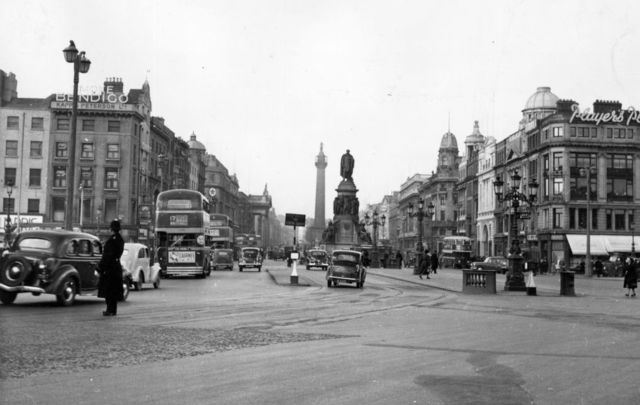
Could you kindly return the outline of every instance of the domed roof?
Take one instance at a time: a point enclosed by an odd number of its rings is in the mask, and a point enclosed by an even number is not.
[[[202,150],[206,150],[206,147],[200,142],[196,140],[196,136],[195,133],[192,133],[188,142],[189,148],[192,149]]]
[[[535,93],[529,97],[525,105],[524,110],[537,109],[556,109],[556,104],[559,99],[556,95],[551,92],[550,87],[538,87]]]
[[[457,141],[455,135],[448,131],[442,136],[441,144],[440,145],[440,149],[458,149]]]
[[[484,142],[484,137],[481,133],[479,129],[479,121],[475,120],[477,121],[474,121],[474,125],[472,134],[468,135],[465,140],[465,144],[469,144],[482,143]]]

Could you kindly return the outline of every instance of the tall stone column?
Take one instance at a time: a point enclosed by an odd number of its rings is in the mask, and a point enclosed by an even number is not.
[[[316,156],[315,165],[317,169],[316,182],[316,189],[315,212],[314,223],[312,227],[310,241],[308,237],[309,242],[314,242],[322,240],[322,234],[325,228],[325,170],[327,166],[327,160],[326,156],[323,152],[323,145],[321,142],[319,154]]]

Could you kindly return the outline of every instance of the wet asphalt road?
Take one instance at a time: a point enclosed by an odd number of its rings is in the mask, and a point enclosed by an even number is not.
[[[306,404],[366,403],[371,404],[470,404],[639,403],[640,397],[637,381],[640,376],[638,338],[640,319],[637,309],[639,301],[601,294],[578,297],[469,296],[370,273],[364,288],[291,287],[276,285],[267,272],[216,272],[208,279],[162,280],[161,288],[132,292],[128,301],[120,306],[117,318],[102,318],[103,302],[95,297],[80,298],[74,308],[56,308],[54,296],[20,296],[13,306],[0,306],[0,404],[134,403],[173,404],[177,403]],[[264,267],[275,269],[284,263],[270,263]],[[323,272],[311,273],[322,282]]]

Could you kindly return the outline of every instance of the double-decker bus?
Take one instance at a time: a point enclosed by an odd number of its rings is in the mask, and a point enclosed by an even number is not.
[[[234,250],[236,259],[240,257],[240,252],[243,247],[262,247],[262,240],[261,235],[251,234],[244,234],[237,234],[234,239],[235,243]]]
[[[191,275],[198,276],[203,278],[210,274],[209,263],[210,257],[209,222],[210,224],[209,203],[207,198],[198,191],[183,189],[174,189],[162,192],[157,196],[155,230],[156,234],[158,261],[161,267],[161,274],[165,276],[180,276]]]
[[[209,230],[208,233],[212,248],[216,249],[217,248],[233,249],[234,243],[234,234],[233,221],[227,215],[219,214],[210,214]]]
[[[468,268],[471,262],[472,246],[472,241],[469,237],[461,236],[448,236],[443,238],[443,242],[442,249],[440,253],[440,266],[451,268]]]

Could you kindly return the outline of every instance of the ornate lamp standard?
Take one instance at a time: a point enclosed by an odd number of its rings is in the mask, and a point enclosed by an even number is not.
[[[373,264],[373,268],[380,268],[380,262],[378,253],[377,244],[378,226],[384,226],[387,217],[383,214],[380,218],[376,209],[372,215],[372,217],[369,216],[367,212],[365,215],[365,225],[373,225],[373,256],[372,260]]]
[[[423,231],[422,222],[425,217],[432,218],[434,211],[434,206],[432,202],[429,202],[428,206],[424,210],[424,199],[420,198],[418,201],[418,206],[415,212],[414,209],[413,204],[409,204],[408,211],[408,215],[411,217],[417,217],[419,225],[418,230],[418,241],[416,247],[417,252],[416,256],[416,260],[414,268],[414,274],[418,274],[420,271],[420,267],[419,269],[421,258],[424,253],[423,242]]]
[[[518,208],[521,202],[525,203],[531,208],[536,200],[537,190],[539,186],[535,178],[531,179],[528,185],[529,191],[529,195],[525,195],[519,191],[521,182],[521,177],[515,169],[511,176],[512,184],[508,188],[507,194],[503,194],[503,189],[504,183],[498,175],[493,183],[495,194],[500,202],[507,201],[513,209],[511,223],[511,245],[508,258],[509,264],[509,270],[505,286],[505,290],[510,291],[526,291],[526,287],[522,271],[523,263],[523,258],[521,254],[520,243],[518,236],[518,231],[517,220],[520,214]]]
[[[69,145],[69,163],[67,189],[67,194],[65,214],[65,229],[72,230],[72,221],[75,184],[74,180],[75,168],[75,157],[76,141],[78,93],[79,73],[87,73],[90,67],[91,61],[85,57],[85,51],[79,52],[75,46],[74,41],[70,41],[70,45],[62,51],[66,61],[74,64],[74,80],[72,106],[71,129]]]
[[[11,201],[11,197],[13,189],[13,182],[7,183],[7,192],[8,196],[7,203],[7,216],[5,222],[5,248],[8,248],[11,237],[12,228],[11,223],[11,219],[10,215],[12,206]]]
[[[596,167],[579,167],[580,176],[585,177],[586,175],[587,183],[586,191],[587,211],[586,238],[586,255],[585,276],[590,277],[592,276],[592,269],[590,247],[591,226],[592,216],[590,203],[591,201],[591,175],[596,173]]]

